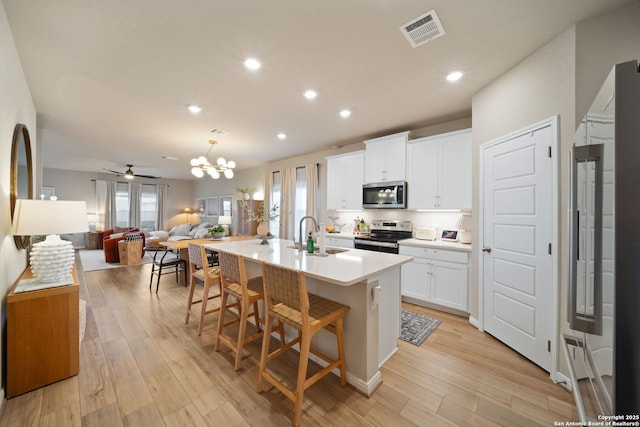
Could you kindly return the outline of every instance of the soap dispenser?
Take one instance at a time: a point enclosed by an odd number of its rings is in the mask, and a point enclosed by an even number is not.
[[[312,232],[310,232],[308,237],[307,244],[307,249],[308,253],[313,254],[314,252],[314,240],[312,234]]]

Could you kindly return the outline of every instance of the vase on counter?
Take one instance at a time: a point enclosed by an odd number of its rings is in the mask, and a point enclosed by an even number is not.
[[[257,230],[257,234],[261,236],[265,236],[268,234],[269,230],[269,223],[267,222],[260,222],[258,225]]]

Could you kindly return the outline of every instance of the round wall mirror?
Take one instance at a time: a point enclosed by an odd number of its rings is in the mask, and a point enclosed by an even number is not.
[[[32,157],[31,146],[29,134],[27,127],[23,124],[17,124],[14,130],[12,143],[11,158],[10,195],[11,221],[14,217],[14,212],[17,199],[33,199],[33,180]],[[29,236],[14,236],[15,245],[20,249],[26,249],[29,244]]]

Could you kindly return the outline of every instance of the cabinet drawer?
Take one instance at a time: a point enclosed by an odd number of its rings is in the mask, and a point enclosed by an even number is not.
[[[464,252],[455,251],[439,249],[417,247],[400,245],[398,254],[416,257],[460,263],[468,264],[468,253]]]
[[[334,247],[353,248],[354,248],[354,241],[353,239],[343,238],[327,237],[326,236],[325,241],[326,246]]]

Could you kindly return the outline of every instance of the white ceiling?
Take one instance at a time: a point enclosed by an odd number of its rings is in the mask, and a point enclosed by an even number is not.
[[[73,0],[2,0],[38,114],[38,128],[42,130],[45,167],[98,172],[105,168],[125,171],[125,164],[133,163],[135,173],[190,179],[189,159],[205,153],[211,138],[219,140],[211,154],[236,161],[238,169],[399,131],[469,116],[472,95],[574,23],[635,0],[335,0],[309,1],[135,0],[83,1]],[[447,34],[415,49],[410,46],[398,27],[434,8]],[[264,66],[257,72],[247,71],[241,63],[250,55],[260,59]],[[460,83],[447,83],[444,75],[455,69],[466,73]],[[303,98],[302,92],[311,87],[320,93],[312,103]],[[198,104],[204,110],[196,116],[186,111],[187,104]],[[346,121],[337,115],[341,108],[350,108],[354,114]],[[215,138],[209,131],[214,128],[226,130],[230,135]],[[275,136],[284,131],[289,137],[283,142]],[[175,160],[162,159],[162,155],[179,158]]]

